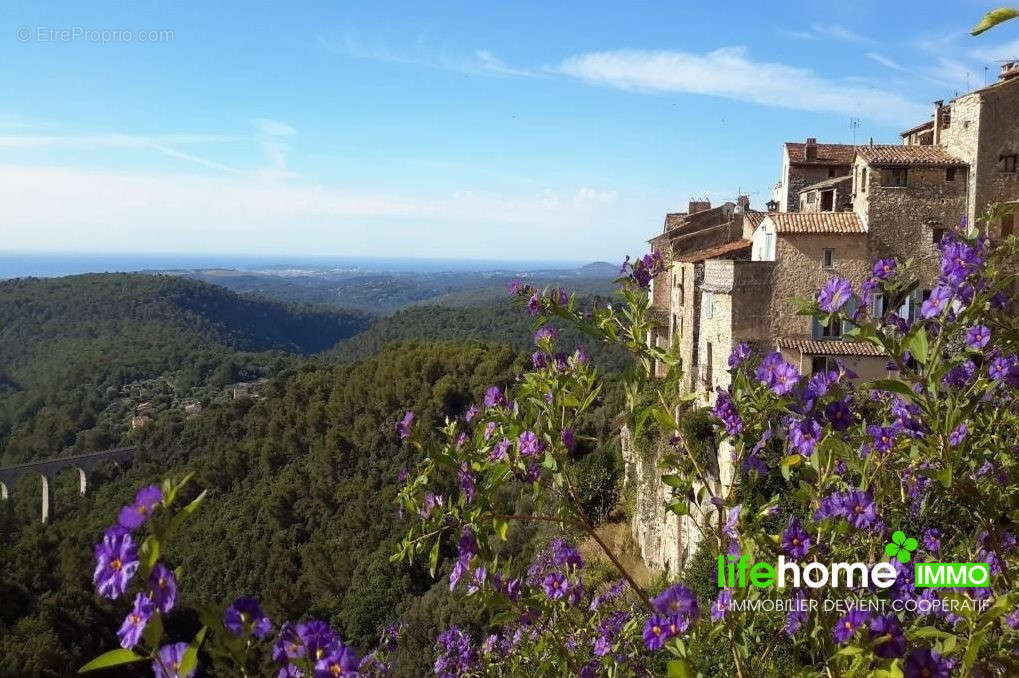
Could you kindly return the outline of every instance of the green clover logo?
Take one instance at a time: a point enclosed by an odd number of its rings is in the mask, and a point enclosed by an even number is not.
[[[902,563],[906,563],[912,558],[912,552],[916,550],[918,546],[917,540],[913,538],[907,538],[902,531],[895,531],[892,536],[892,542],[887,544],[885,548],[885,554],[890,557],[895,557]]]

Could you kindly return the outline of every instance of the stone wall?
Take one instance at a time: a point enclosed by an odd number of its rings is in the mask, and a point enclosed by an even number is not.
[[[783,186],[784,204],[780,206],[780,211],[798,211],[800,204],[799,196],[805,187],[827,179],[850,174],[850,167],[839,165],[811,165],[791,164],[788,168],[788,179]]]
[[[870,275],[872,265],[868,251],[867,236],[862,234],[779,234],[776,243],[777,254],[772,275],[770,305],[763,313],[770,323],[768,331],[772,337],[812,338],[812,323],[810,317],[798,315],[794,298],[814,298],[826,281],[832,277],[844,277],[857,287]],[[824,266],[824,249],[834,249],[834,264],[831,269]]]
[[[946,181],[947,169],[943,167],[911,167],[907,171],[907,187],[882,186],[882,178],[889,168],[871,167],[868,175],[866,220],[869,231],[869,256],[872,261],[885,257],[895,257],[901,259],[916,258],[922,278],[928,283],[936,276],[938,253],[935,246],[938,229],[949,229],[957,225],[966,211],[967,173],[964,168],[956,168],[954,181]]]

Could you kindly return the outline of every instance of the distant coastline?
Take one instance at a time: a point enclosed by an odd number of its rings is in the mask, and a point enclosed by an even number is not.
[[[299,275],[302,270],[370,273],[375,272],[502,272],[575,269],[590,264],[585,261],[484,260],[477,259],[391,258],[297,255],[222,254],[16,252],[0,251],[0,279],[27,277],[56,277],[86,273],[186,271],[210,269],[225,269],[269,273],[284,272],[288,275]]]

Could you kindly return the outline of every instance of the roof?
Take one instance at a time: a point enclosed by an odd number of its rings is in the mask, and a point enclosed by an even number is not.
[[[927,128],[933,128],[933,119],[924,122],[919,124],[900,133],[900,136],[907,136],[916,132],[918,132]]]
[[[753,210],[747,210],[744,214],[744,221],[748,222],[755,228],[762,222],[764,218],[768,216],[769,212],[764,212]]]
[[[777,233],[807,234],[866,234],[865,226],[859,216],[854,212],[778,212],[770,213],[766,216],[775,224]]]
[[[851,165],[854,161],[857,146],[850,144],[817,144],[817,159],[808,161],[805,156],[805,143],[795,142],[785,142],[785,148],[789,158],[790,164]]]
[[[675,258],[675,262],[688,263],[694,263],[718,257],[750,248],[752,244],[750,240],[738,240],[693,252],[683,254]]]
[[[815,190],[833,187],[840,183],[852,180],[852,174],[826,179],[825,180],[812,184],[800,189],[801,193],[806,191]]]
[[[846,356],[855,357],[882,357],[887,355],[883,350],[867,342],[844,340],[817,340],[782,338],[777,338],[778,348],[798,350],[807,355]]]
[[[945,147],[938,145],[876,145],[858,147],[858,155],[872,165],[909,165],[950,167],[955,166],[967,166],[966,162],[950,154]]]

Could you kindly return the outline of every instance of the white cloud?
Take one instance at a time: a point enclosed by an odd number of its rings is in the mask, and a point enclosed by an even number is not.
[[[408,242],[419,256],[525,256],[530,242],[566,241],[577,258],[605,256],[633,245],[634,230],[620,230],[620,225],[653,219],[650,214],[634,218],[633,207],[617,205],[617,192],[588,186],[551,188],[515,195],[496,191],[466,191],[417,195],[357,191],[284,179],[276,176],[133,173],[19,165],[0,165],[0,204],[4,205],[3,246],[10,250],[47,249],[126,251],[191,251],[364,254],[408,253]],[[532,251],[530,257],[553,257],[561,254]]]
[[[419,39],[411,50],[396,51],[388,47],[364,42],[347,32],[338,41],[330,40],[320,35],[315,36],[316,43],[328,52],[354,58],[396,64],[409,64],[477,76],[543,78],[549,77],[546,73],[523,68],[509,66],[487,49],[477,49],[471,55],[451,54],[443,49],[434,48],[426,44],[423,39]]]
[[[874,41],[847,28],[838,24],[823,24],[815,23],[812,27],[813,31],[820,36],[827,37],[838,40],[852,43],[863,44],[873,43]]]
[[[254,118],[252,121],[258,133],[267,136],[291,136],[297,133],[293,127],[286,123],[275,120],[264,118]]]
[[[995,62],[1003,60],[1019,59],[1019,37],[1011,41],[995,45],[985,44],[976,49],[971,50],[969,54],[974,59],[983,62]]]
[[[902,72],[910,72],[909,70],[897,62],[880,54],[873,52],[867,52],[865,56],[890,69]]]
[[[926,113],[926,108],[906,99],[901,94],[876,87],[851,84],[822,77],[809,69],[771,62],[756,62],[750,59],[746,47],[727,47],[704,54],[674,51],[619,50],[584,54],[565,59],[558,67],[559,72],[591,83],[612,86],[623,90],[651,93],[667,92],[712,95],[769,106],[865,117],[896,124],[910,121]]]

